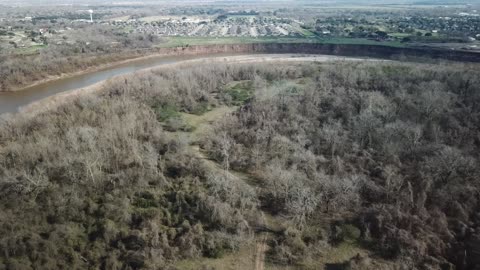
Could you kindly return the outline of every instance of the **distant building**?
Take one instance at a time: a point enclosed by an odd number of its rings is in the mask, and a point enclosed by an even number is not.
[[[24,20],[27,21],[31,21],[34,19],[31,17],[25,17]]]

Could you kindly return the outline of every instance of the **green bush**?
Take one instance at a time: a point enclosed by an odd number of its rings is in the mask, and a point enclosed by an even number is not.
[[[355,226],[351,224],[343,224],[340,226],[340,230],[339,239],[342,241],[350,242],[354,242],[358,241],[361,235],[361,233],[360,229]]]
[[[179,111],[177,107],[173,105],[167,104],[168,105],[156,106],[152,107],[154,108],[157,118],[158,121],[163,122],[164,122],[169,119],[176,117],[180,117]]]
[[[252,81],[248,81],[244,82],[240,82],[230,87],[226,87],[225,93],[231,97],[231,104],[237,106],[245,104],[253,95],[254,90]]]
[[[136,195],[133,205],[140,208],[145,208],[158,207],[158,203],[156,202],[155,197],[154,195],[148,192],[143,192],[141,193]]]

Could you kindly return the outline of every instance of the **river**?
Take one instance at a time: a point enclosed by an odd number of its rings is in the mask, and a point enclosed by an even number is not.
[[[159,56],[157,57],[144,58],[117,65],[111,66],[101,70],[94,71],[80,75],[62,78],[27,88],[23,90],[12,92],[0,92],[0,114],[15,112],[21,107],[44,98],[60,93],[92,85],[118,75],[132,73],[140,70],[177,62],[198,58],[205,58],[205,56]],[[229,56],[233,54],[225,54],[223,55],[213,55],[208,57]]]
[[[159,56],[147,58],[143,58],[131,61],[121,64],[108,67],[104,69],[70,77],[66,77],[55,80],[30,87],[23,90],[12,92],[0,92],[0,114],[17,112],[21,107],[57,94],[89,86],[99,82],[107,80],[115,76],[131,73],[141,70],[169,64],[177,63],[189,60],[200,59],[214,59],[239,56],[249,56],[249,59],[256,58],[265,58],[267,55],[247,53],[226,53],[220,54],[189,56]],[[317,55],[319,62],[338,57]],[[268,57],[275,59],[270,53]],[[286,53],[284,57],[288,57]]]

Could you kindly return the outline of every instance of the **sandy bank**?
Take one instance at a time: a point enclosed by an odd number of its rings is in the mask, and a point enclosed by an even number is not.
[[[267,55],[251,55],[229,56],[210,58],[203,58],[190,60],[186,60],[174,63],[162,65],[163,66],[149,68],[138,71],[135,73],[144,73],[153,70],[157,70],[169,68],[175,68],[183,66],[191,66],[195,64],[204,65],[215,63],[229,63],[233,64],[246,63],[286,62],[315,62],[338,61],[364,61],[367,59],[357,58],[348,58],[335,56],[321,55],[308,55],[286,54],[269,54]],[[106,81],[102,81],[84,88],[77,89],[58,94],[39,100],[20,108],[19,113],[33,115],[56,108],[61,105],[71,101],[78,97],[95,93],[101,90]],[[130,74],[114,76],[111,80],[119,79],[123,77],[132,75],[132,73]]]

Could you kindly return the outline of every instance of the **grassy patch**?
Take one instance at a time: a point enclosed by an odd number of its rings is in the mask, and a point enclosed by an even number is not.
[[[47,47],[47,45],[40,44],[42,45],[35,45],[28,47],[22,48],[18,48],[15,52],[16,54],[23,55],[29,55],[38,53],[38,51],[42,49]]]
[[[253,243],[244,247],[240,248],[240,250],[236,252],[226,254],[220,258],[204,258],[183,260],[176,263],[174,268],[181,270],[211,269],[232,269],[236,270],[247,269],[254,269],[254,265],[255,253],[254,255],[255,247]]]
[[[125,21],[129,20],[131,16],[129,15],[124,15],[126,16],[115,17],[107,20],[112,21]]]
[[[402,33],[398,32],[396,33],[389,33],[390,36],[398,38],[402,38],[411,36],[413,34],[407,33]]]
[[[164,105],[158,105],[152,106],[156,114],[157,120],[163,123],[163,128],[168,131],[172,132],[179,131],[183,131],[188,132],[193,131],[194,128],[186,122],[179,110],[176,106],[168,104]],[[203,110],[199,106],[198,111]]]
[[[326,260],[325,259],[326,263],[341,263],[346,261],[350,259],[358,254],[365,254],[366,252],[365,250],[361,248],[355,243],[349,243],[345,242],[338,245],[333,248],[324,256]]]
[[[301,33],[307,37],[315,37],[316,35],[316,34],[306,29],[302,28],[300,28]]]
[[[165,39],[165,42],[158,45],[158,47],[179,47],[193,45],[205,45],[228,44],[240,44],[263,43],[300,43],[313,42],[314,40],[309,39],[302,37],[297,38],[291,37],[231,37],[170,37]]]
[[[331,267],[335,266],[339,266],[343,264],[359,254],[365,256],[369,253],[359,242],[360,233],[359,229],[352,225],[348,224],[340,225],[341,230],[342,230],[339,237],[343,240],[335,245],[326,248],[320,257],[312,258],[307,259],[300,263],[302,267],[301,269],[327,269],[327,264]]]
[[[181,113],[182,118],[184,119],[186,124],[191,128],[190,133],[191,131],[192,140],[194,141],[201,137],[205,135],[211,125],[211,121],[212,122],[234,111],[237,107],[217,107],[201,115],[190,114],[186,113]]]
[[[253,88],[253,82],[251,81],[243,81],[241,82],[236,82],[235,84],[227,86],[225,90],[226,94],[231,97],[231,105],[239,106],[240,105],[244,104],[247,100],[253,96],[254,89]]]
[[[369,39],[361,38],[354,38],[329,37],[325,38],[318,38],[318,43],[329,44],[335,44],[356,45],[368,45],[381,46],[402,47],[406,47],[407,45],[398,41],[378,41]]]
[[[392,76],[409,75],[408,74],[411,70],[411,68],[406,66],[390,66],[384,65],[386,66],[382,66],[381,69],[385,75]]]
[[[211,107],[209,103],[207,102],[201,102],[197,104],[196,105],[191,112],[193,114],[197,115],[201,115],[211,110]]]
[[[165,130],[172,132],[179,131],[190,132],[194,130],[194,127],[190,126],[180,115],[178,116],[172,117],[166,120],[164,126]]]
[[[361,38],[347,38],[325,37],[317,37],[312,33],[302,37],[228,37],[171,37],[165,38],[163,43],[156,46],[168,48],[171,47],[181,47],[197,45],[207,45],[230,44],[241,44],[264,43],[308,43],[331,44],[338,44],[379,45],[397,47],[406,47],[407,45],[398,41],[378,41]],[[302,30],[310,32],[309,30],[304,29]]]
[[[359,229],[353,225],[351,224],[344,224],[340,226],[341,231],[339,236],[343,243],[350,243],[355,244],[359,240],[361,233]]]
[[[177,107],[176,106],[167,104],[168,105],[158,106],[154,106],[153,108],[156,114],[157,118],[158,121],[163,122],[164,122],[169,119],[175,117],[180,117],[180,114]]]
[[[295,27],[296,29],[297,30],[305,36],[308,37],[315,37],[316,35],[316,34],[309,30],[302,27]]]

